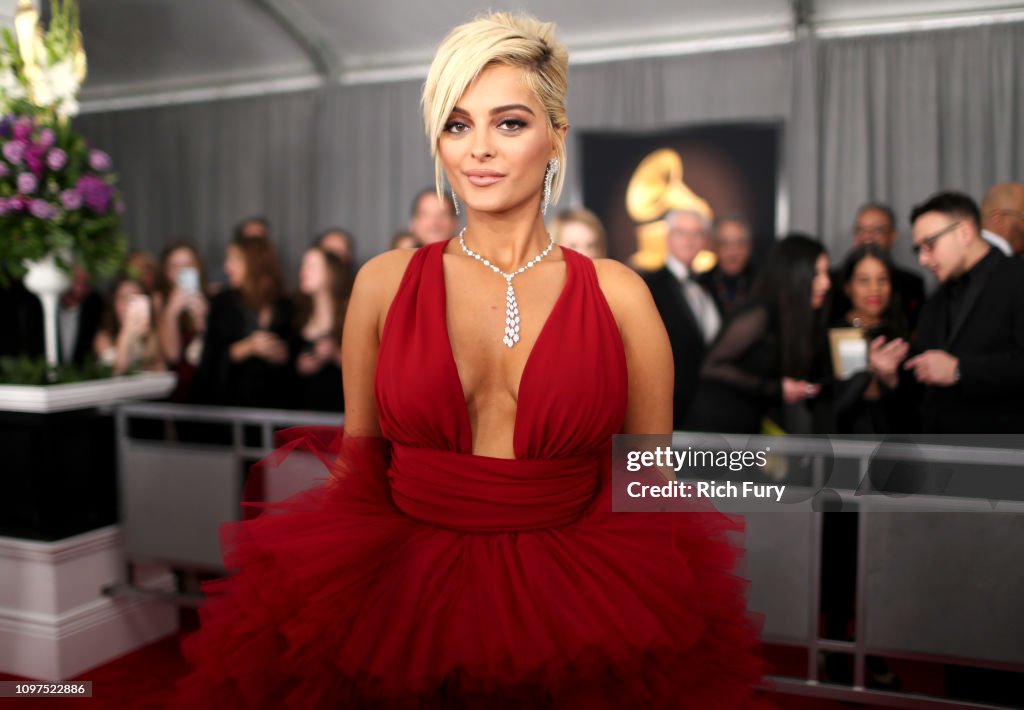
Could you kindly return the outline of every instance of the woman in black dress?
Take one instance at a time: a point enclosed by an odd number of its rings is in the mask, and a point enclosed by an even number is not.
[[[709,350],[702,366],[696,392],[685,425],[687,429],[712,432],[756,434],[762,432],[762,422],[767,416],[780,423],[783,403],[793,405],[815,399],[821,391],[821,380],[825,374],[823,305],[829,293],[828,257],[820,243],[804,235],[791,235],[776,243],[753,287],[748,303],[737,310]],[[787,430],[809,431],[811,423],[786,421]]]
[[[288,403],[291,374],[287,341],[291,320],[291,308],[285,294],[276,252],[267,239],[241,236],[228,245],[224,267],[231,287],[213,298],[210,306],[196,393],[198,400],[210,404],[257,407],[283,407]]]
[[[299,292],[296,298],[296,316],[290,344],[297,381],[295,407],[299,409],[340,412],[344,410],[340,361],[341,334],[347,300],[346,294],[351,293],[351,286],[344,263],[334,254],[320,247],[313,247],[306,251],[302,260],[299,277]]]

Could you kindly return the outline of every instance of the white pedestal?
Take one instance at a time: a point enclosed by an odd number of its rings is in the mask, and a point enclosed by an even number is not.
[[[137,399],[157,399],[168,395],[176,385],[177,375],[173,373],[157,372],[114,377],[83,382],[40,386],[0,384],[0,410],[30,413],[46,413],[106,406],[122,400]]]
[[[104,596],[100,590],[106,585],[124,581],[125,569],[119,527],[110,526],[54,542],[42,542],[0,536],[0,672],[40,680],[55,682],[68,679],[178,631],[178,610],[174,605],[138,599],[115,599]],[[172,592],[174,588],[173,576],[165,569],[157,567],[136,567],[135,583]]]

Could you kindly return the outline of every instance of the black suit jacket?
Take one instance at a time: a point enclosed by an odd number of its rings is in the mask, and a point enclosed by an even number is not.
[[[917,351],[936,349],[950,353],[959,359],[960,381],[952,387],[923,387],[923,432],[928,433],[1024,433],[1024,261],[1006,258],[994,248],[973,269],[955,323],[946,324],[951,288],[946,283],[929,299],[922,310],[918,328]]]
[[[94,354],[94,340],[100,326],[105,306],[103,297],[97,291],[91,291],[83,300],[80,307],[78,328],[72,356],[72,362],[77,365],[82,365],[88,358]]]
[[[699,326],[683,294],[681,283],[667,267],[643,276],[667,330],[673,353],[675,376],[673,401],[674,405],[673,425],[676,430],[682,429],[684,419],[689,405],[692,400],[705,350],[705,346]]]

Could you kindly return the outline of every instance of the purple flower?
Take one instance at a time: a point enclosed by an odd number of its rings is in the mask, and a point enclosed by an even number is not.
[[[8,167],[6,163],[0,162],[0,179],[6,177],[10,172]]]
[[[17,186],[20,193],[27,194],[31,194],[38,188],[38,179],[33,173],[20,173],[17,178]]]
[[[39,219],[47,220],[52,219],[58,215],[58,211],[56,207],[47,201],[40,199],[33,199],[30,203],[29,208],[32,215]]]
[[[10,115],[5,115],[0,121],[0,136],[7,138],[11,138],[12,121]]]
[[[20,211],[26,208],[30,198],[16,195],[8,198],[8,206],[11,211]]]
[[[82,196],[76,189],[66,189],[60,193],[59,199],[62,205],[66,210],[71,211],[79,209],[82,205]]]
[[[112,189],[99,177],[92,175],[84,175],[79,178],[76,184],[76,189],[80,193],[85,206],[97,214],[106,214],[109,208],[112,197]]]
[[[11,140],[4,144],[2,150],[3,156],[11,163],[16,165],[21,163],[24,157],[25,149],[25,144],[18,140]]]
[[[67,163],[67,156],[66,152],[59,148],[51,148],[46,156],[46,163],[50,170],[54,171],[58,171],[64,168]]]
[[[13,127],[13,132],[14,138],[22,141],[26,141],[30,140],[34,125],[32,120],[26,116],[17,117]]]
[[[96,149],[90,150],[89,159],[90,168],[99,172],[104,172],[110,170],[112,166],[112,162],[109,155],[103,151]]]
[[[40,133],[38,137],[38,144],[44,148],[51,148],[56,142],[56,134],[51,128],[45,128]]]
[[[26,149],[24,158],[29,170],[40,178],[44,173],[45,163],[44,157],[46,149],[38,145],[31,145]]]

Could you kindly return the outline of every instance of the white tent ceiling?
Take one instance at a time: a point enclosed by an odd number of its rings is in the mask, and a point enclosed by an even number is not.
[[[225,92],[241,86],[295,86],[323,81],[364,81],[421,76],[432,51],[448,29],[488,8],[524,9],[557,23],[576,61],[593,61],[630,56],[679,53],[705,48],[784,42],[791,36],[799,14],[820,35],[870,33],[1024,18],[1024,3],[1001,0],[719,0],[713,4],[696,0],[632,0],[614,3],[589,0],[562,0],[556,4],[527,0],[486,4],[464,0],[345,2],[341,0],[82,0],[80,13],[91,72],[82,95],[88,108],[112,107],[140,100],[158,102],[170,93]]]

